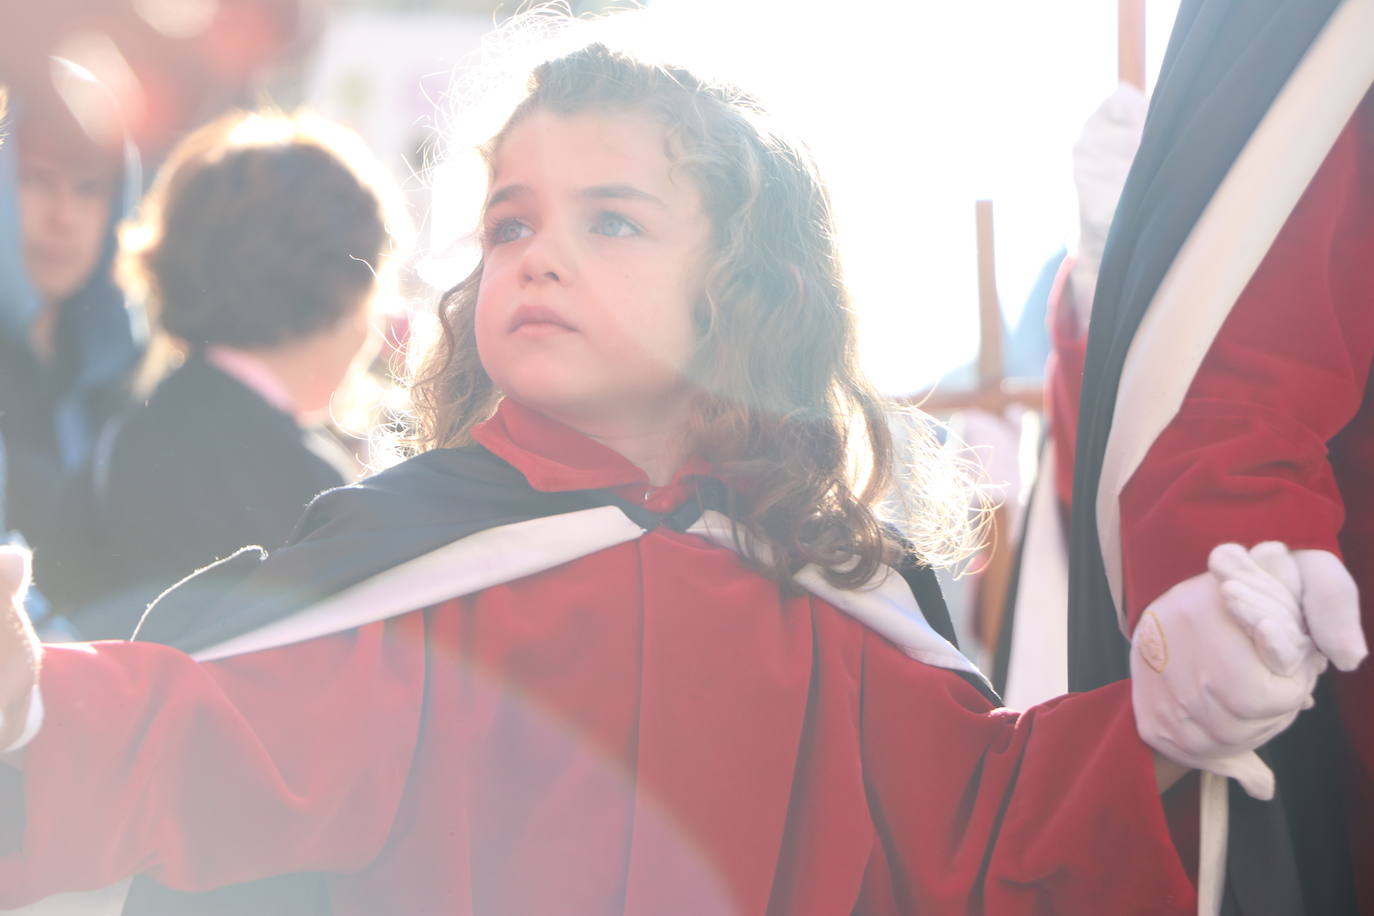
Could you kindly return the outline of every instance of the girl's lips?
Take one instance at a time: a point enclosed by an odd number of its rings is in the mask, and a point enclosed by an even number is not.
[[[538,330],[558,330],[575,331],[576,329],[553,310],[541,305],[524,305],[517,308],[512,317],[510,328],[511,333],[526,327],[531,331]]]

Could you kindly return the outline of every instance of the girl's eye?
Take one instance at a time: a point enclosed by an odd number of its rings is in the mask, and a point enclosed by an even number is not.
[[[638,235],[640,231],[633,223],[616,213],[607,211],[597,215],[590,230],[595,234],[613,237],[626,237]]]
[[[499,245],[525,238],[532,233],[530,227],[518,219],[507,218],[499,221],[488,229],[486,235],[488,245]]]

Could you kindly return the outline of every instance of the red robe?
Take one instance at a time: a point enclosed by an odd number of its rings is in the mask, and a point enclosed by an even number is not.
[[[1364,631],[1374,637],[1374,399],[1367,395],[1374,349],[1374,96],[1369,95],[1344,130],[1229,315],[1192,382],[1185,401],[1120,494],[1125,600],[1132,627],[1145,607],[1174,584],[1204,571],[1209,550],[1219,542],[1281,540],[1294,549],[1315,548],[1341,554],[1361,590]],[[1356,753],[1352,771],[1345,773],[1356,873],[1364,908],[1374,913],[1374,688],[1374,665],[1367,663],[1353,673],[1332,673],[1341,718]]]
[[[1187,913],[1195,896],[1173,849],[1154,784],[1152,756],[1137,736],[1125,683],[1054,701],[1022,714],[996,708],[963,676],[917,662],[818,597],[784,595],[727,549],[663,528],[562,567],[341,634],[205,664],[158,645],[113,643],[48,648],[42,673],[46,724],[24,754],[26,826],[0,848],[0,907],[55,891],[99,886],[141,870],[174,887],[197,889],[293,870],[325,871],[336,913],[873,914]],[[544,490],[620,485],[661,512],[687,497],[689,477],[655,490],[624,458],[509,404],[478,433],[481,441]]]

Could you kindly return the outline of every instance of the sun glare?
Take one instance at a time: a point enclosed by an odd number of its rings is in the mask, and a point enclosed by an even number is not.
[[[846,5],[758,0],[655,0],[650,9],[674,21],[670,30],[687,43],[711,48],[721,70],[755,88],[811,144],[834,196],[848,279],[862,320],[864,357],[873,378],[891,394],[921,391],[974,359],[978,344],[974,202],[982,197],[994,201],[999,289],[1007,324],[1014,326],[1037,273],[1072,237],[1076,218],[1070,151],[1086,119],[1116,85],[1116,6],[1101,0],[1031,3],[1015,0],[972,0],[962,4],[880,3]],[[1149,6],[1149,56],[1155,73],[1177,1]]]

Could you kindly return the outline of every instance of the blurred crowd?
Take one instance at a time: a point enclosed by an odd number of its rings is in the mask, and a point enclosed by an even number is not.
[[[343,431],[335,418],[376,405],[341,405],[341,392],[378,394],[383,385],[352,383],[369,372],[385,382],[396,347],[382,347],[390,332],[377,304],[389,300],[408,220],[398,190],[361,138],[325,118],[267,110],[233,111],[184,129],[153,175],[142,174],[136,126],[115,91],[85,69],[55,55],[49,59],[55,93],[8,91],[0,159],[0,529],[35,548],[36,586],[29,611],[49,638],[128,638],[149,601],[185,576],[244,545],[280,546],[313,496],[358,478],[369,461],[367,440]],[[91,130],[92,124],[119,127],[116,138]]]

